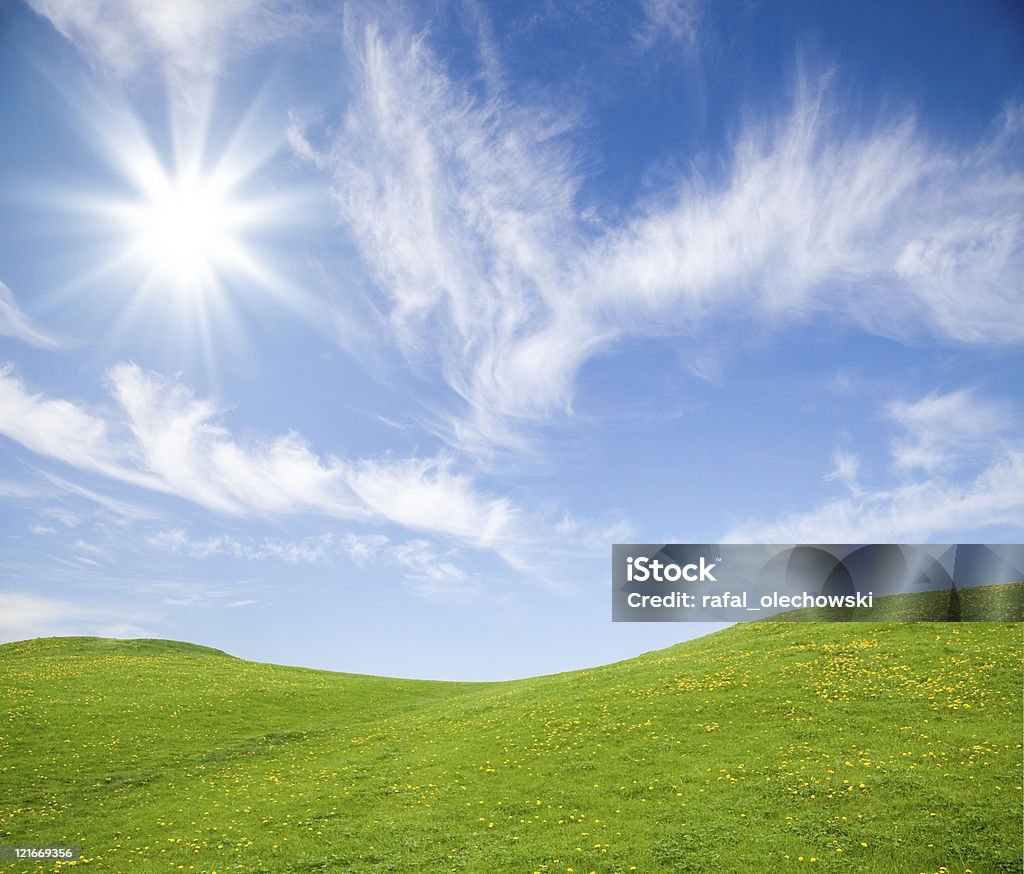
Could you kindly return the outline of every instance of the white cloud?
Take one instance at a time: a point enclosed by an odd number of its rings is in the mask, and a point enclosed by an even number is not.
[[[105,420],[68,401],[47,399],[41,395],[30,393],[15,375],[12,364],[0,365],[0,432],[36,453],[60,460],[78,468],[99,473],[149,488],[163,488],[158,479],[143,471],[133,470],[125,465],[126,446],[112,435]]]
[[[42,510],[42,515],[58,522],[68,528],[75,528],[82,524],[84,518],[81,514],[59,507],[48,507]]]
[[[56,348],[59,344],[54,338],[34,326],[27,316],[19,308],[13,294],[5,284],[0,281],[0,336],[6,336],[15,338],[32,345],[44,348]]]
[[[507,542],[509,533],[519,529],[519,513],[508,499],[486,497],[478,493],[468,476],[452,472],[450,462],[444,459],[405,459],[396,461],[363,461],[351,466],[348,473],[348,482],[353,491],[372,513],[408,528],[436,532],[482,548],[499,548]]]
[[[407,33],[388,38],[375,26],[349,21],[348,42],[359,87],[340,136],[323,150],[316,149],[300,129],[291,130],[293,148],[334,173],[338,206],[388,302],[389,327],[403,353],[413,362],[437,365],[454,391],[472,405],[474,429],[501,443],[500,416],[509,411],[526,418],[565,400],[569,386],[564,377],[582,358],[588,337],[546,334],[543,326],[554,324],[552,305],[564,283],[561,247],[576,234],[575,199],[578,183],[559,137],[566,129],[565,117],[536,107],[512,107],[496,96],[485,104],[474,101],[468,90],[447,76],[423,39]]]
[[[829,481],[838,481],[844,484],[852,493],[857,494],[861,491],[858,481],[858,476],[860,468],[860,459],[857,454],[838,447],[833,454],[834,469],[824,475],[824,480]]]
[[[133,452],[135,463],[157,479],[163,489],[211,509],[242,515],[289,513],[312,510],[353,518],[366,515],[346,487],[344,467],[336,460],[323,461],[312,452],[299,435],[292,433],[263,442],[239,443],[217,419],[220,411],[209,401],[195,398],[185,386],[130,364],[118,364],[108,374],[111,391],[124,412],[128,429],[134,438]]]
[[[895,470],[904,476],[903,481],[885,488],[867,489],[857,484],[858,458],[850,452],[836,451],[836,470],[827,477],[850,485],[850,496],[831,499],[810,510],[794,512],[770,522],[751,521],[736,526],[723,537],[723,542],[808,543],[833,542],[927,542],[946,537],[959,540],[966,533],[997,526],[1024,527],[1024,446],[983,438],[1006,425],[1004,406],[967,390],[942,395],[932,394],[916,402],[894,402],[886,408],[891,418],[914,435],[912,444],[897,440],[891,445]],[[948,463],[958,453],[958,462],[973,461],[972,470]],[[947,435],[939,436],[950,415],[961,419],[948,423]],[[972,411],[979,415],[971,422]]]
[[[639,45],[646,49],[660,42],[665,42],[679,46],[685,49],[692,49],[696,43],[703,4],[692,0],[641,0],[641,6],[644,18],[643,22],[636,32],[635,37]]]
[[[351,561],[362,567],[372,564],[395,568],[401,573],[406,583],[422,596],[432,598],[457,596],[461,598],[477,594],[481,587],[456,563],[458,556],[455,550],[439,548],[436,544],[418,538],[398,543],[391,542],[388,538],[380,535],[349,534],[345,535],[337,541],[338,545]]]
[[[132,637],[152,635],[144,629],[129,622],[110,623],[111,610],[84,606],[67,600],[20,592],[0,592],[0,643],[49,636],[84,635]]]
[[[55,28],[93,62],[111,69],[120,76],[130,74],[151,57],[171,71],[192,74],[217,73],[227,55],[235,55],[294,33],[308,26],[309,18],[301,4],[292,0],[174,0],[170,2],[152,2],[148,0],[28,0],[34,11],[50,20]]]
[[[182,529],[172,529],[159,532],[146,538],[150,546],[176,551],[182,550],[189,542],[186,532]]]
[[[582,547],[591,553],[607,550],[612,544],[630,542],[636,534],[634,526],[625,518],[614,518],[602,520],[580,520],[566,514],[552,527],[560,542],[568,546],[570,551]]]
[[[130,364],[119,364],[108,371],[108,385],[118,404],[118,411],[88,412],[83,406],[30,393],[9,367],[0,369],[0,433],[41,455],[129,483],[179,497],[224,514],[267,517],[310,512],[338,518],[391,523],[410,529],[446,536],[478,548],[497,550],[508,556],[528,539],[518,511],[509,500],[483,494],[467,475],[455,472],[449,458],[321,459],[296,432],[269,439],[240,440],[222,423],[219,409],[210,401],[196,398],[186,386]],[[287,561],[305,560],[317,544],[292,547],[267,541],[260,548]],[[231,542],[206,544],[212,552],[231,552]],[[162,545],[173,546],[174,532],[169,532]],[[113,505],[130,513],[132,506],[117,502]],[[95,493],[76,490],[95,500]]]
[[[358,565],[364,566],[374,559],[385,546],[389,543],[389,539],[383,535],[377,534],[359,535],[350,533],[343,536],[341,540],[344,550],[352,561]]]
[[[101,625],[96,628],[95,636],[106,638],[121,639],[154,638],[154,633],[145,627],[128,622]]]
[[[910,117],[865,131],[849,128],[829,102],[826,90],[803,82],[787,115],[761,127],[747,126],[734,147],[728,172],[719,184],[685,181],[670,204],[646,212],[599,244],[586,274],[598,297],[645,332],[666,317],[677,325],[737,308],[762,318],[786,322],[828,312],[846,317],[870,331],[899,338],[928,333],[944,341],[1018,343],[1024,338],[1021,322],[1011,316],[1021,306],[1024,251],[1020,234],[1024,180],[1013,167],[1013,150],[993,147],[1006,132],[962,155],[930,142]],[[955,268],[923,257],[912,274],[905,267],[907,249],[951,238],[961,240]]]
[[[118,521],[122,523],[134,520],[155,518],[158,514],[154,511],[136,504],[115,499],[79,485],[63,478],[47,473],[43,473],[44,478],[63,492],[81,498],[106,510]]]
[[[0,371],[0,433],[41,455],[130,484],[177,497],[229,516],[270,518],[307,513],[370,524],[388,523],[413,531],[445,538],[470,548],[493,551],[514,569],[554,584],[548,561],[554,556],[577,553],[611,537],[621,537],[629,527],[621,520],[576,520],[566,517],[552,528],[551,520],[536,514],[527,515],[509,499],[486,493],[469,475],[456,470],[454,457],[382,457],[347,460],[317,455],[299,434],[241,439],[230,431],[216,403],[195,397],[183,384],[129,364],[118,364],[108,372],[107,384],[118,405],[112,409],[88,410],[82,405],[30,393],[9,367]],[[373,560],[384,547],[394,548],[384,535],[324,535],[297,542],[266,539],[257,543],[239,541],[226,535],[195,541],[179,529],[167,529],[151,538],[150,546],[185,552],[195,557],[225,555],[253,559],[275,558],[291,563],[327,562],[340,549],[357,562]],[[43,474],[64,491],[87,498],[125,518],[140,519],[157,515],[127,502],[107,498],[54,476]],[[451,566],[438,572],[454,581]],[[55,517],[66,512],[58,508],[45,511]],[[436,568],[449,561],[441,551]]]
[[[0,499],[29,499],[43,497],[47,495],[46,491],[41,490],[37,487],[15,482],[0,480]],[[0,370],[0,376],[2,376],[2,370]]]
[[[151,590],[155,593],[168,590],[172,593],[160,598],[159,603],[165,607],[177,608],[228,609],[250,606],[261,602],[256,599],[241,597],[237,586],[230,589],[205,588],[201,585],[185,583],[170,583],[156,586]]]
[[[250,539],[243,541],[225,534],[201,539],[193,539],[182,529],[168,529],[147,538],[147,544],[157,548],[185,554],[193,558],[204,559],[220,556],[225,556],[252,561],[275,559],[291,564],[330,564],[338,548],[339,540],[331,533],[306,537],[299,541],[291,541],[273,538],[267,538],[257,541]]]
[[[387,561],[398,566],[404,573],[405,579],[420,595],[430,598],[444,598],[457,597],[461,599],[478,594],[480,585],[469,579],[468,575],[451,560],[452,555],[439,552],[434,545],[422,540],[414,540],[393,546],[386,555]]]
[[[69,623],[81,618],[85,613],[82,609],[68,602],[36,595],[11,592],[0,592],[0,641],[4,642],[60,633],[59,629],[69,627]]]
[[[1013,451],[996,461],[975,478],[965,483],[930,479],[826,502],[810,511],[789,514],[769,523],[749,523],[735,527],[722,537],[722,542],[790,543],[848,542],[928,542],[943,536],[962,537],[964,532],[978,531],[997,525],[1024,527],[1024,452]]]
[[[424,596],[465,595],[478,591],[478,587],[456,563],[457,555],[453,549],[441,549],[434,543],[418,538],[402,542],[393,542],[385,535],[348,533],[340,536],[329,532],[293,541],[270,538],[241,540],[224,534],[194,540],[182,529],[168,529],[147,537],[149,546],[202,559],[224,556],[250,561],[280,560],[292,564],[324,565],[332,566],[341,557],[363,568],[372,564],[397,569],[411,586]],[[192,606],[225,596],[221,593],[190,593],[182,597],[165,599],[164,603],[173,606]]]
[[[164,597],[160,602],[163,606],[175,608],[208,607],[213,606],[221,606],[227,594],[220,592],[197,592],[189,592],[179,597]]]
[[[423,38],[350,18],[347,33],[355,89],[343,122],[329,144],[318,149],[298,126],[290,134],[294,150],[333,175],[339,211],[379,287],[379,308],[389,319],[392,341],[417,368],[433,368],[457,395],[446,437],[456,445],[480,451],[505,446],[523,448],[525,428],[569,411],[577,373],[585,362],[628,337],[696,336],[713,318],[740,327],[745,319],[768,324],[837,317],[879,334],[904,339],[929,335],[945,343],[1018,343],[1024,339],[1022,308],[1024,180],[1016,157],[1023,113],[1010,106],[992,136],[963,151],[947,147],[922,132],[911,113],[870,126],[852,124],[830,103],[827,81],[799,80],[791,107],[770,120],[741,126],[717,177],[683,176],[658,202],[636,206],[616,225],[595,224],[570,147],[573,112],[513,104],[498,90],[482,96],[447,71]],[[651,3],[652,15],[670,5]]]
[[[896,401],[888,405],[886,413],[906,433],[893,441],[892,450],[895,468],[909,472],[918,468],[930,473],[980,454],[988,454],[1000,434],[1014,429],[1016,416],[1007,405],[979,396],[971,390],[961,390],[944,394],[931,394],[915,402]]]

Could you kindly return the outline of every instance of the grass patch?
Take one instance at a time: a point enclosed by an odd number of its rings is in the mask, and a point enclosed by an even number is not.
[[[0,692],[7,706],[0,741],[0,844],[81,844],[81,868],[102,871],[304,872],[337,871],[623,872],[696,871],[1000,872],[1021,870],[1022,625],[1006,623],[838,624],[755,622],[628,661],[589,670],[507,683],[461,684],[375,678],[251,663],[187,643],[48,638],[0,647]],[[21,862],[3,866],[11,871],[55,870]]]
[[[875,598],[873,608],[846,608],[814,607],[784,612],[760,621],[874,621],[981,622],[1024,622],[1024,582],[891,595]]]

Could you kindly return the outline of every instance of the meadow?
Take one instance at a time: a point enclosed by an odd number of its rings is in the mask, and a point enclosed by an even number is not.
[[[0,692],[7,712],[0,733],[0,845],[80,845],[78,863],[6,863],[2,870],[325,872],[343,871],[630,872],[692,871],[1011,872],[1022,871],[1022,644],[1021,623],[862,623],[754,622],[601,668],[511,682],[470,684],[388,679],[251,663],[202,647],[167,641],[43,638],[0,646]]]

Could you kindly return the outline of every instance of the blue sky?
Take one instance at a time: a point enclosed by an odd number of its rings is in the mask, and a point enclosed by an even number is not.
[[[243,0],[150,4],[137,0],[33,0],[0,4],[0,638],[59,634],[169,637],[212,645],[246,658],[369,673],[459,679],[494,679],[559,671],[628,657],[709,630],[701,625],[612,625],[608,593],[612,542],[1018,542],[1024,529],[1024,317],[1024,15],[1004,2],[917,4],[707,2],[336,4]]]

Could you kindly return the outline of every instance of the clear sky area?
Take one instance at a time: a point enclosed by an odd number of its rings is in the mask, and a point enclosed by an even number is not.
[[[715,625],[611,622],[612,543],[1020,542],[1024,522],[1024,10],[1005,0],[922,3],[668,0],[552,2],[304,3],[299,0],[8,0],[0,3],[0,640],[71,634],[173,638],[216,647],[250,659],[375,674],[456,679],[505,679],[608,663],[708,632]]]

